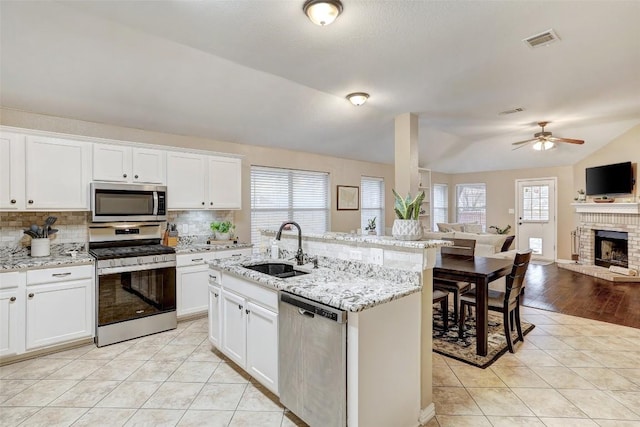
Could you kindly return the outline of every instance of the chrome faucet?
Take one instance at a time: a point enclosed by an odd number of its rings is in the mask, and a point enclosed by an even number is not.
[[[291,221],[287,221],[282,224],[279,229],[276,236],[276,240],[280,241],[283,229],[288,225],[292,225],[296,227],[298,231],[298,249],[295,258],[297,262],[297,265],[304,265],[304,254],[302,248],[302,240],[301,229],[298,223]]]

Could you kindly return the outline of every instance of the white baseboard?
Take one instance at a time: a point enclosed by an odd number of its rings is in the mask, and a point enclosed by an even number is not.
[[[557,258],[556,263],[561,264],[571,264],[576,263],[575,261],[566,259],[558,259]]]
[[[433,402],[426,407],[421,410],[419,418],[420,425],[424,425],[428,423],[429,421],[435,417],[435,406]]]

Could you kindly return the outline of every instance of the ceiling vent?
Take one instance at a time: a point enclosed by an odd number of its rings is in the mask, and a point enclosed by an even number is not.
[[[543,32],[527,38],[523,40],[526,43],[532,48],[548,45],[559,40],[559,38],[553,29],[548,30]]]
[[[498,115],[507,115],[517,113],[524,111],[524,108],[523,108],[520,107],[512,109],[503,111],[498,113]]]

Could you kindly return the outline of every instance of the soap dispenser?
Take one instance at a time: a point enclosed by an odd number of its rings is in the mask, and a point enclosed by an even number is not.
[[[278,259],[279,257],[279,251],[278,242],[275,240],[274,239],[271,243],[271,248],[270,250],[272,259]]]

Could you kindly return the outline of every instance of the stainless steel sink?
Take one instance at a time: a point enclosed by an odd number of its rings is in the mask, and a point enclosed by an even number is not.
[[[308,272],[303,271],[299,270],[295,270],[292,265],[284,263],[263,263],[261,264],[249,265],[245,265],[242,267],[249,269],[265,274],[276,277],[281,278],[286,278],[298,276],[308,274]]]

